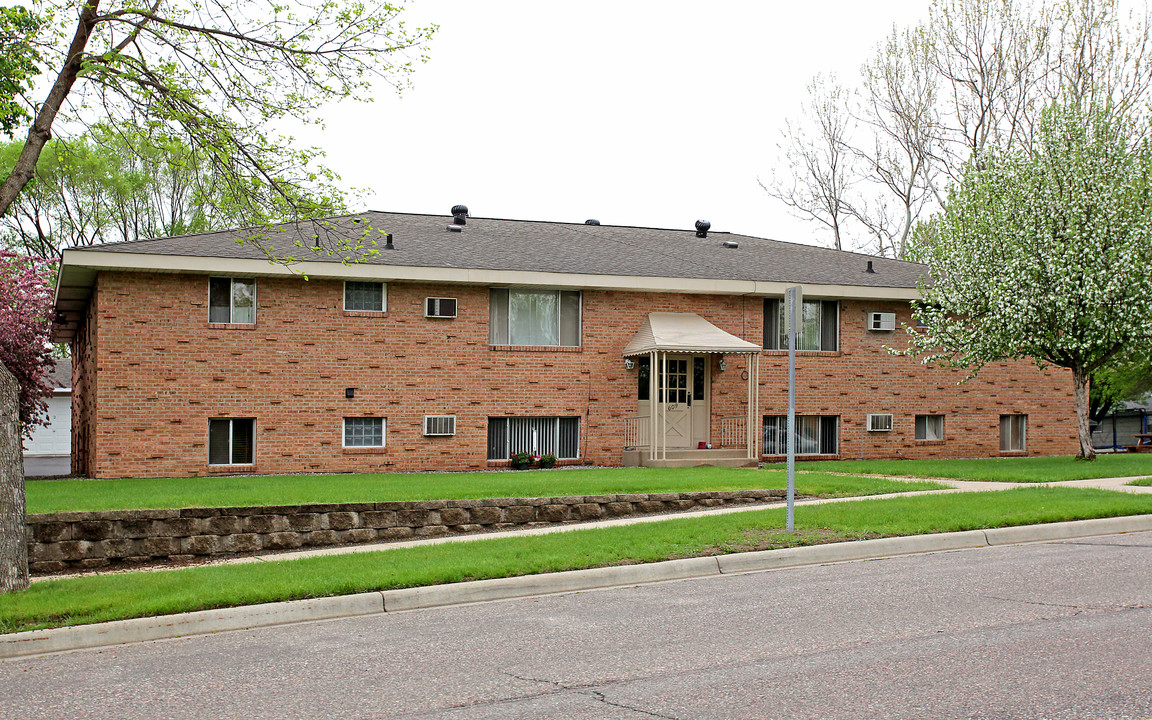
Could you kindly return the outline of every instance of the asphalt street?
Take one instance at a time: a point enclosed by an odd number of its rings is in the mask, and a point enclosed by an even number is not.
[[[1152,718],[1152,532],[909,556],[352,618],[1,661],[0,718],[540,718]]]

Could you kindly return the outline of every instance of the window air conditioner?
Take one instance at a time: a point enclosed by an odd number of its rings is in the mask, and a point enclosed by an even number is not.
[[[868,414],[867,419],[869,432],[888,432],[892,430],[893,414]]]
[[[871,312],[869,315],[869,330],[874,331],[891,331],[895,329],[895,313]]]
[[[456,415],[427,415],[423,417],[423,435],[428,436],[454,436],[456,433]]]

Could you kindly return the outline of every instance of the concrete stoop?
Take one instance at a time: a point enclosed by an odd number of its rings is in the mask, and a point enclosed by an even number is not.
[[[754,468],[759,466],[759,458],[747,458],[747,451],[741,448],[693,449],[670,449],[663,453],[656,453],[665,457],[653,459],[647,449],[632,449],[623,451],[622,464],[626,467],[642,467],[663,468],[711,466],[740,468],[741,467]]]

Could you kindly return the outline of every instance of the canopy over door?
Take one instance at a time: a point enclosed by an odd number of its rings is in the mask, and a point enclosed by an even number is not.
[[[761,346],[737,337],[717,327],[696,313],[654,312],[648,314],[637,333],[621,354],[626,357],[647,354],[655,351],[685,353],[755,353],[761,351]]]

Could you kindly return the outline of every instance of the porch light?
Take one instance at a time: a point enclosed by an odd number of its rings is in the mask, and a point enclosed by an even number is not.
[[[727,364],[725,359],[721,358],[718,363],[718,367],[719,371],[724,372],[727,368]]]
[[[632,370],[635,366],[634,360],[630,358],[626,358],[624,362],[625,368],[628,370]]]

